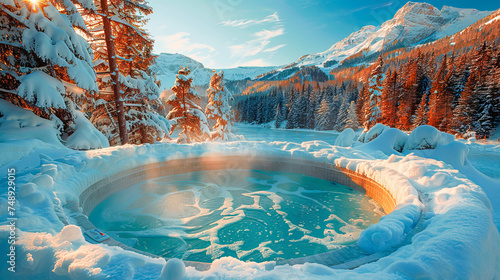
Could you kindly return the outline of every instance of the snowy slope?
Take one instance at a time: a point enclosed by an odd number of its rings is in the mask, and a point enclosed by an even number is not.
[[[193,81],[193,85],[203,85],[208,84],[213,73],[211,69],[205,68],[203,64],[188,57],[180,54],[172,54],[162,53],[157,57],[156,62],[151,68],[161,82],[161,89],[163,90],[169,88],[174,85],[175,81],[175,76],[181,67],[182,66],[186,66],[191,70],[191,74],[194,78]]]
[[[395,47],[404,47],[432,41],[454,34],[462,30],[481,19],[492,13],[488,11],[480,11],[473,9],[462,9],[445,6],[440,10],[429,4],[423,3],[409,2],[400,9],[392,19],[385,22],[380,26],[366,26],[337,43],[324,52],[305,55],[298,59],[298,61],[287,66],[297,67],[315,65],[329,69],[337,67],[342,60],[354,55],[358,55],[362,52],[367,55]],[[283,71],[286,67],[279,70],[277,71]]]
[[[192,70],[193,85],[200,85],[198,86],[208,85],[213,74],[213,70],[206,67],[201,63],[181,54],[173,54],[163,53],[158,56],[155,63],[151,68],[161,82],[161,89],[164,90],[169,88],[174,85],[176,75],[181,66],[186,66]],[[272,66],[268,67],[240,67],[228,69],[213,69],[217,71],[224,70],[224,80],[243,80],[249,78],[253,78],[264,73],[271,71],[277,68],[276,66]]]

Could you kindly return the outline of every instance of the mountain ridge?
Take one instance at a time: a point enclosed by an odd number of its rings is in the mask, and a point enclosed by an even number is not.
[[[192,76],[194,77],[193,82],[193,86],[201,86],[208,85],[213,74],[213,70],[217,71],[224,70],[224,79],[230,81],[252,79],[264,73],[271,71],[280,67],[281,66],[270,66],[266,67],[254,66],[240,66],[235,68],[221,69],[216,69],[206,68],[202,63],[182,54],[161,53],[158,56],[155,63],[150,69],[156,74],[157,79],[161,81],[161,89],[164,90],[168,89],[175,84],[175,76],[182,65],[191,69]]]
[[[259,76],[258,80],[274,80],[278,77],[283,80],[283,71],[292,75],[297,72],[291,71],[292,68],[298,69],[305,66],[316,66],[321,68],[327,73],[332,69],[340,66],[343,61],[355,56],[364,57],[378,52],[389,51],[394,48],[415,46],[419,44],[431,42],[457,33],[478,21],[490,15],[493,11],[481,11],[474,9],[464,9],[445,6],[440,10],[428,3],[414,2],[407,2],[402,8],[397,11],[393,18],[383,23],[379,26],[367,25],[340,41],[334,44],[327,51],[300,56],[298,60],[274,71]]]

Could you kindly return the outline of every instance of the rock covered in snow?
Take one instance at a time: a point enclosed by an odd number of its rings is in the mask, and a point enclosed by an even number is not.
[[[418,127],[412,131],[404,147],[404,150],[416,150],[435,149],[439,145],[447,145],[455,140],[454,136],[446,133],[441,132],[437,129],[431,126],[427,125],[423,125]]]
[[[349,128],[347,128],[338,136],[335,142],[335,146],[344,147],[350,147],[354,144],[356,135],[353,129]]]
[[[97,149],[109,147],[109,142],[105,136],[93,126],[91,122],[80,112],[76,111],[75,125],[75,129],[74,133],[67,138],[66,142],[66,146],[73,149],[82,150]]]
[[[186,274],[186,269],[184,264],[181,260],[177,259],[171,259],[166,262],[166,263],[161,272],[161,274],[158,280],[179,280],[183,279]]]

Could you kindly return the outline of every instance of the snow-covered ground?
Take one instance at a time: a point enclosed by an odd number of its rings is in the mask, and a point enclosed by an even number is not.
[[[495,154],[498,148],[493,142],[486,144],[454,141],[453,137],[426,126],[408,136],[397,129],[378,126],[362,137],[366,143],[355,142],[352,131],[336,135],[328,132],[261,130],[257,134],[263,137],[278,132],[289,133],[275,139],[287,141],[265,142],[246,141],[227,143],[204,143],[185,145],[170,143],[136,146],[129,145],[85,152],[75,151],[45,143],[40,140],[28,140],[0,143],[0,149],[5,160],[0,172],[7,174],[9,168],[15,168],[18,190],[15,216],[17,220],[16,275],[8,271],[8,242],[0,244],[1,279],[62,279],[70,277],[76,279],[98,278],[125,279],[180,279],[185,275],[189,279],[385,279],[490,279],[500,277],[500,235],[492,220],[492,208],[500,204],[500,197],[495,195],[498,181],[483,175],[472,166],[467,158],[468,149],[483,154]],[[275,262],[257,263],[245,263],[233,258],[223,258],[214,262],[210,270],[199,272],[175,260],[154,259],[114,247],[86,242],[79,227],[62,223],[71,220],[60,206],[78,199],[79,193],[89,185],[106,177],[144,164],[178,158],[222,154],[290,156],[291,160],[304,158],[329,163],[356,171],[375,180],[385,186],[395,198],[398,205],[395,211],[361,233],[358,245],[369,253],[395,248],[395,252],[377,261],[352,270],[336,270],[317,264],[275,266]],[[0,235],[3,241],[10,236],[7,192],[0,195]],[[421,223],[422,230],[414,235],[411,244],[400,246],[403,239],[416,223]],[[255,128],[239,126],[239,132],[250,138],[256,133],[246,133]],[[309,141],[308,137],[337,138],[330,141]],[[431,149],[417,150],[423,146]]]

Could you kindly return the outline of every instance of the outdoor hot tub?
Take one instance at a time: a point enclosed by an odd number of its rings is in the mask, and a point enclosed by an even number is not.
[[[292,264],[314,262],[332,266],[338,266],[361,259],[371,260],[355,243],[361,232],[371,225],[378,222],[380,217],[393,211],[396,204],[391,194],[382,186],[373,180],[352,171],[328,163],[285,157],[212,155],[203,157],[177,159],[144,165],[121,172],[92,184],[80,194],[79,205],[74,204],[66,205],[67,209],[74,210],[76,223],[85,230],[97,228],[112,237],[103,242],[151,256],[183,259],[187,265],[194,266],[198,269],[208,269],[213,260],[223,257],[234,257],[244,261],[275,261],[279,264]]]

